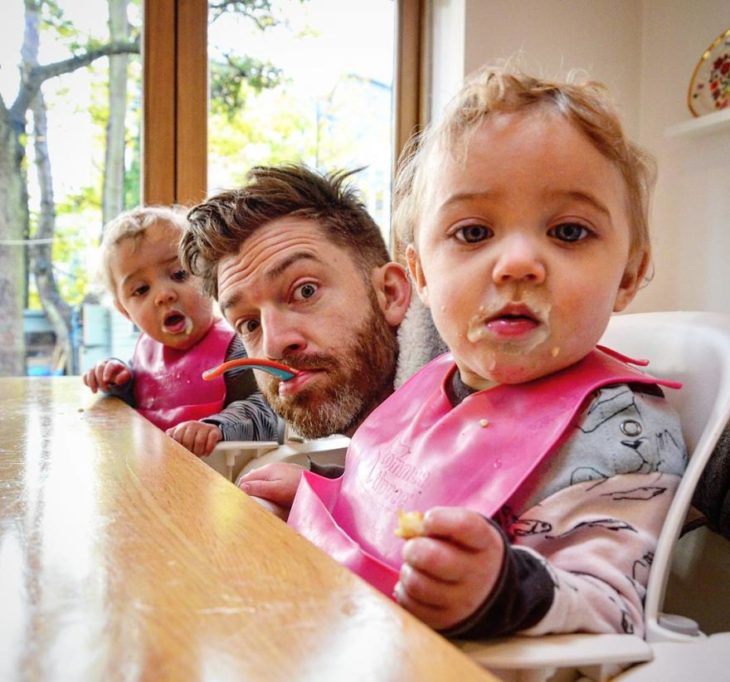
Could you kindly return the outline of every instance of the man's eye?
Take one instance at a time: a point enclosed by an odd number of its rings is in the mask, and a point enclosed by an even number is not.
[[[259,320],[251,319],[247,320],[239,324],[238,328],[239,334],[244,335],[250,334],[254,332],[259,328],[260,324]]]
[[[564,242],[576,242],[586,239],[590,234],[590,230],[584,226],[578,223],[563,223],[550,229],[548,233],[557,239]]]
[[[182,282],[187,280],[190,274],[185,270],[181,269],[175,271],[172,275],[172,279],[175,281]]]
[[[305,300],[310,298],[314,296],[318,290],[318,286],[313,283],[304,283],[296,288],[294,291],[294,300]]]
[[[473,224],[461,227],[453,234],[458,241],[465,243],[476,243],[490,238],[493,234],[491,229],[482,225]]]

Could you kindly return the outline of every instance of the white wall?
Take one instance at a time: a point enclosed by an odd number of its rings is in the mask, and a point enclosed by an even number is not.
[[[687,85],[699,56],[711,41],[730,26],[730,0],[494,0],[433,0],[434,29],[432,78],[435,90],[431,98],[435,117],[466,75],[481,65],[520,53],[524,69],[546,76],[564,76],[569,69],[580,68],[607,84],[620,108],[627,131],[658,158],[660,172],[652,213],[655,260],[655,280],[639,294],[631,310],[705,309],[730,313],[730,126],[704,138],[665,138],[665,127],[693,118],[686,106]]]
[[[730,313],[730,124],[720,130],[706,135],[669,138],[663,135],[667,127],[693,118],[686,105],[688,85],[696,64],[705,48],[721,33],[730,27],[730,2],[726,0],[643,0],[640,129],[640,141],[657,156],[659,173],[652,215],[656,270],[656,277],[637,302],[641,309],[701,309]]]

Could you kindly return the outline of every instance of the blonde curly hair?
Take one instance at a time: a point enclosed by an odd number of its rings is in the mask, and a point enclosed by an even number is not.
[[[178,206],[146,206],[136,208],[122,213],[107,223],[103,229],[100,247],[98,276],[109,293],[116,297],[115,291],[116,287],[111,270],[111,265],[117,246],[126,239],[133,239],[138,245],[148,230],[157,226],[179,232],[180,238],[188,225],[185,208]]]

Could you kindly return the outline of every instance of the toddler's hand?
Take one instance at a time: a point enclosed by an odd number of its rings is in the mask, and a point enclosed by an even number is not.
[[[238,482],[239,487],[247,494],[272,502],[288,510],[291,506],[304,469],[300,465],[283,462],[274,462],[253,470],[241,477]]]
[[[222,440],[222,434],[218,426],[198,421],[191,420],[180,423],[166,431],[168,435],[192,452],[198,456],[205,456],[210,454],[218,442]]]
[[[132,375],[128,367],[120,361],[115,359],[108,359],[99,362],[91,369],[86,372],[83,377],[83,382],[95,393],[100,389],[105,392],[109,391],[110,387],[116,385],[122,385],[130,381]]]
[[[399,581],[395,588],[395,597],[401,605],[433,628],[441,630],[454,626],[468,617],[487,599],[499,575],[504,556],[504,541],[498,530],[489,524],[483,516],[471,510],[453,507],[438,507],[428,511],[423,518],[425,535],[406,540],[403,550],[403,562]]]

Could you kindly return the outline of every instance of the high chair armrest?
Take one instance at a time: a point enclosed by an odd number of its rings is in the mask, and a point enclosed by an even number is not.
[[[266,453],[280,446],[276,441],[222,441],[217,444],[213,451],[204,461],[210,466],[230,480],[234,480],[240,470],[253,459],[260,457]]]
[[[640,636],[614,634],[578,634],[547,635],[538,637],[516,636],[486,642],[474,641],[457,641],[459,648],[478,663],[503,679],[540,682],[549,678],[559,669],[590,669],[590,679],[605,680],[628,664],[652,660],[652,649]]]
[[[349,441],[349,437],[338,435],[317,439],[298,441],[291,439],[284,444],[263,454],[255,459],[250,459],[239,472],[239,477],[254,469],[269,463],[280,461],[299,464],[307,468],[307,463],[311,459],[323,464],[343,464]]]
[[[730,661],[730,632],[716,634],[686,642],[658,642],[652,646],[654,657],[651,663],[637,665],[615,678],[615,682],[652,682],[659,680],[666,682],[690,680],[716,680],[727,679],[728,668]]]

